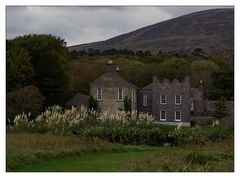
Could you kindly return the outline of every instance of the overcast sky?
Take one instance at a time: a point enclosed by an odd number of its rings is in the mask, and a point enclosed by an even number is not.
[[[108,39],[115,36],[135,30],[142,27],[183,15],[194,12],[208,9],[221,8],[218,6],[179,6],[181,7],[173,6],[170,7],[166,6],[126,6],[104,7],[97,6],[93,7],[74,6],[70,7],[62,6],[58,7],[54,6],[7,6],[6,27],[7,38],[13,38],[20,35],[37,33],[46,34],[51,34],[59,36],[65,39],[68,46],[73,45],[104,40]]]

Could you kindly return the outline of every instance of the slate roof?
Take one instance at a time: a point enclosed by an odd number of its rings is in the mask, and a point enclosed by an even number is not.
[[[77,93],[64,104],[67,106],[82,106],[80,105],[88,106],[89,100],[89,96],[82,94],[79,92]]]

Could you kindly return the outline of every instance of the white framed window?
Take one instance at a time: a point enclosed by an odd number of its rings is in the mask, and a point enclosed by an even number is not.
[[[134,92],[134,101],[132,102],[136,103],[136,92]]]
[[[181,105],[181,95],[175,95],[175,104],[177,105]]]
[[[124,89],[120,88],[118,90],[118,99],[117,97],[118,101],[123,101],[123,90]]]
[[[191,111],[194,111],[194,102],[192,100],[191,105]]]
[[[167,104],[167,99],[166,95],[160,95],[160,104],[165,104],[163,105]]]
[[[97,100],[97,101],[101,101],[102,99],[102,90],[103,89],[99,88],[97,90],[97,98],[96,96]]]
[[[136,101],[136,94],[133,90],[132,92],[132,96],[131,99],[132,103],[135,103]]]
[[[175,111],[175,121],[181,121],[181,111]]]
[[[143,106],[147,106],[147,95],[143,95]]]
[[[167,115],[167,111],[165,110],[160,110],[160,120],[162,121],[166,121]]]

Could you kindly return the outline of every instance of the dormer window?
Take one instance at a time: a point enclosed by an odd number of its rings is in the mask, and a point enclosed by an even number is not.
[[[103,89],[99,88],[97,90],[97,98],[96,96],[97,100],[97,101],[101,101],[102,99],[102,90]]]
[[[120,88],[118,90],[118,99],[117,97],[118,101],[123,101],[123,90],[124,89]]]
[[[181,105],[181,95],[175,95],[175,104],[177,105]]]

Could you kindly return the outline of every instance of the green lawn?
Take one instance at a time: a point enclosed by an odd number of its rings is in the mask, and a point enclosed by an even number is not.
[[[149,150],[143,151],[120,152],[107,152],[91,153],[87,153],[83,155],[79,156],[72,156],[60,159],[58,159],[50,161],[43,161],[37,164],[21,167],[13,171],[20,172],[74,172],[105,172],[118,171],[119,165],[123,163],[125,161],[130,161],[139,158],[144,155],[148,155],[150,153],[156,152],[156,149]]]
[[[136,146],[132,145],[126,145],[111,143],[98,139],[88,139],[65,136],[59,136],[44,134],[7,134],[7,172],[109,172],[113,171],[130,172],[142,171],[151,172],[157,171],[162,172],[180,172],[184,171],[193,172],[230,172],[234,171],[234,140],[231,138],[217,141],[217,142],[208,141],[203,145],[190,145],[182,147],[155,147],[144,145],[140,145]]]

